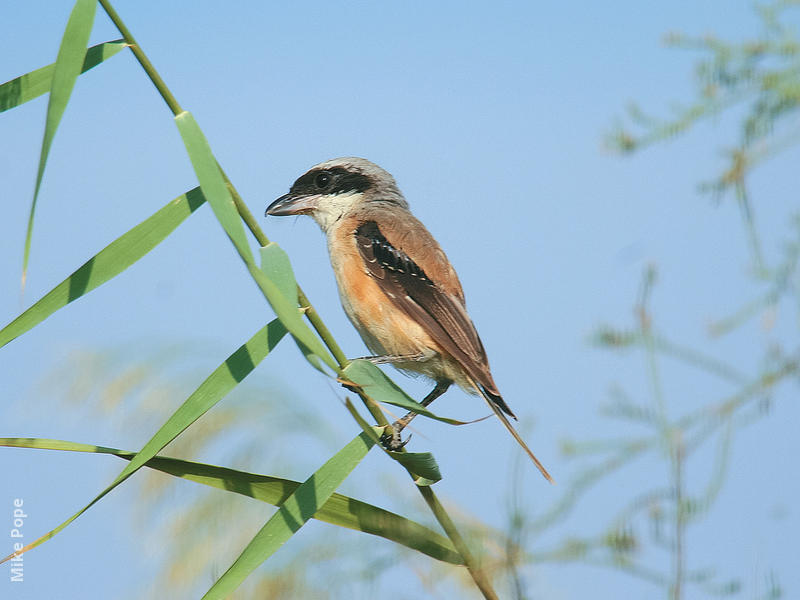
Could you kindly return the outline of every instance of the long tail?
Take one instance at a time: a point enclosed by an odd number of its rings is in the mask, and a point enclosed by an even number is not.
[[[546,469],[533,453],[512,425],[503,411],[501,405],[495,401],[493,395],[488,392],[475,382],[471,381],[472,384],[478,392],[486,401],[508,431],[517,442],[526,452],[541,473],[551,484],[555,483],[553,479]],[[502,406],[506,406],[504,402]],[[512,414],[509,409],[509,414]]]

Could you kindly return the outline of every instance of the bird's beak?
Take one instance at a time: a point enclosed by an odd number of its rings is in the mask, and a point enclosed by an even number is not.
[[[265,215],[280,216],[307,214],[315,210],[317,207],[320,195],[298,196],[294,196],[291,194],[287,194],[272,202],[266,209]]]

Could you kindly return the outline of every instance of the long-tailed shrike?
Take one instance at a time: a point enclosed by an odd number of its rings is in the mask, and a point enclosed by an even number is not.
[[[510,423],[506,415],[517,419],[500,394],[493,379],[484,347],[466,310],[464,294],[456,272],[437,242],[419,220],[413,216],[393,177],[380,167],[365,159],[349,157],[331,160],[315,166],[295,181],[289,192],[269,205],[265,214],[278,216],[308,214],[317,222],[326,235],[330,257],[344,310],[374,356],[373,363],[391,363],[400,370],[423,374],[437,383],[421,404],[427,405],[441,395],[454,383],[469,393],[480,394],[548,480],[553,480]],[[399,431],[413,418],[413,412],[394,423],[396,434],[390,445],[400,445]]]

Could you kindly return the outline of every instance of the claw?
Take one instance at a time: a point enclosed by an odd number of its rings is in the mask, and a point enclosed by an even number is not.
[[[396,435],[396,441],[393,435],[392,446],[392,451],[398,451],[406,446],[410,440],[413,434],[409,434],[409,436],[403,441],[400,434],[398,432]]]
[[[381,443],[386,450],[393,451],[398,451],[405,447],[413,435],[409,434],[408,438],[403,441],[400,432],[397,428],[393,428],[393,433],[390,435],[386,433],[383,434],[380,439]]]

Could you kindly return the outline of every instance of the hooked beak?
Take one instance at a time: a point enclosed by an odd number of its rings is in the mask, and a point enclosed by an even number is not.
[[[270,204],[266,209],[265,216],[283,216],[307,214],[315,210],[317,207],[320,195],[298,196],[294,196],[290,193],[282,196]]]

